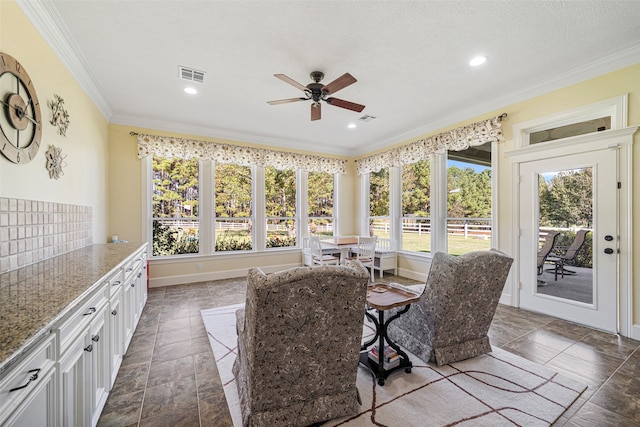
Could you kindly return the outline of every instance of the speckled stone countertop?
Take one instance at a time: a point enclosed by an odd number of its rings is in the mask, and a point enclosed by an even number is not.
[[[98,244],[89,246],[5,273],[0,275],[0,374],[10,367],[23,354],[49,334],[52,327],[63,318],[69,310],[86,299],[90,294],[92,289],[106,279],[108,274],[118,267],[130,256],[142,247],[142,243],[119,243],[117,244]]]

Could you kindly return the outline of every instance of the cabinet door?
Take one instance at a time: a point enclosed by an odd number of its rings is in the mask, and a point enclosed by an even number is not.
[[[125,282],[123,289],[122,303],[124,312],[124,351],[126,352],[134,332],[135,328],[135,302],[136,298],[135,293],[135,283],[131,278]]]
[[[122,302],[122,287],[120,287],[117,292],[111,297],[109,308],[109,343],[111,355],[111,364],[110,368],[111,374],[111,379],[110,386],[112,386],[115,380],[124,355],[124,315],[125,315]]]
[[[33,390],[6,422],[4,425],[14,427],[52,427],[56,426],[57,408],[56,372],[55,368],[51,368],[44,376],[40,376],[40,380],[37,385]]]
[[[88,387],[90,386],[90,364],[91,360],[89,350],[90,340],[86,334],[85,334],[72,343],[61,359],[59,364],[60,380],[59,394],[61,405],[61,425],[66,427],[85,426],[89,426],[90,419],[89,414],[90,404],[90,399]]]
[[[110,388],[111,378],[110,371],[111,363],[109,343],[109,319],[106,305],[92,321],[88,333],[88,338],[91,348],[84,347],[89,354],[90,361],[88,365],[90,381],[90,387],[88,391],[90,396],[90,403],[91,425],[95,426],[106,401]]]

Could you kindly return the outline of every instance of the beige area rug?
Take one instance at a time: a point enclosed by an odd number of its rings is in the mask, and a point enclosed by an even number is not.
[[[442,367],[426,364],[416,357],[409,354],[413,364],[412,373],[406,374],[403,369],[392,373],[383,386],[379,386],[368,369],[358,366],[357,385],[363,401],[359,414],[346,418],[329,421],[322,426],[344,426],[348,427],[371,426],[406,427],[421,426],[548,426],[558,419],[587,387],[542,366],[495,347],[492,353]],[[224,388],[226,398],[235,427],[242,427],[238,395],[235,380],[231,370],[236,353],[235,311],[244,305],[243,304],[205,310],[201,312]],[[373,336],[372,324],[365,320],[363,339]]]

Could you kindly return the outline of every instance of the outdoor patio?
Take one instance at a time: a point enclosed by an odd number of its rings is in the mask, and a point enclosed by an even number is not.
[[[593,303],[593,277],[592,279],[593,270],[589,268],[565,266],[566,269],[575,272],[575,274],[565,274],[563,278],[559,273],[557,280],[554,280],[554,269],[552,264],[546,264],[543,273],[538,276],[538,293],[590,304]]]

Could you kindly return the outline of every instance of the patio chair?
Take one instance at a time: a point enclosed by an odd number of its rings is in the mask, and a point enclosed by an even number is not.
[[[371,237],[358,237],[357,247],[353,251],[354,255],[347,260],[358,260],[364,267],[368,267],[370,270],[371,281],[375,280],[374,279],[374,274],[375,252],[377,241],[377,236]]]
[[[559,271],[563,279],[565,274],[573,275],[575,272],[564,268],[564,266],[571,263],[575,263],[576,258],[578,253],[586,241],[586,234],[590,232],[590,230],[582,229],[577,231],[573,241],[571,244],[562,255],[552,256],[548,256],[547,260],[555,264],[554,271],[555,277],[554,279],[556,282]]]
[[[331,254],[324,254],[323,251],[320,239],[318,236],[309,236],[309,243],[311,254],[312,266],[319,265],[336,265],[340,264],[340,258],[335,256]]]
[[[547,258],[552,250],[555,244],[557,238],[560,233],[556,231],[551,231],[547,233],[545,238],[545,242],[538,252],[537,257],[537,274],[540,275],[543,273],[543,268]]]
[[[266,275],[258,268],[251,268],[248,274],[245,308],[236,312],[238,343],[233,369],[239,396],[243,426],[293,427],[306,426],[339,417],[355,414],[359,411],[359,398],[356,384],[369,274],[366,269],[356,262],[342,266],[298,267]]]
[[[443,365],[477,356],[492,351],[489,339],[487,334],[513,261],[511,257],[495,249],[487,251],[474,251],[457,256],[437,251],[433,257],[427,281],[419,301],[411,305],[410,309],[388,326],[389,336],[398,344],[412,353],[425,362],[433,362],[439,365]]]

